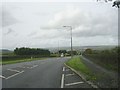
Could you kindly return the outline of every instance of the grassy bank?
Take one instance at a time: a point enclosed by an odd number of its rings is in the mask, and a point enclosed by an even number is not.
[[[82,55],[90,60],[95,63],[109,70],[118,72],[118,59],[120,55],[120,47],[116,47],[114,48],[101,50],[97,50],[87,49],[84,51]]]
[[[84,54],[86,55],[82,55],[84,56],[93,62],[107,69],[107,70],[118,71],[118,60],[117,55],[112,55],[114,54],[110,55],[98,54]]]
[[[74,57],[67,62],[66,63],[67,65],[71,67],[85,76],[86,80],[96,80],[97,76],[93,74],[91,70],[84,64],[80,58],[81,57],[76,56],[78,57]]]

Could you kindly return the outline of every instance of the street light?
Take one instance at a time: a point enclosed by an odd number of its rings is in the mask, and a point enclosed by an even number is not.
[[[71,59],[73,57],[73,53],[72,42],[72,26],[62,26],[65,27],[69,27],[71,32]]]

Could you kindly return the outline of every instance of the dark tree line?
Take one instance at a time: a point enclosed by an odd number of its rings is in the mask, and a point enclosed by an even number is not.
[[[65,50],[59,50],[59,52],[58,50],[59,54],[63,53],[64,54],[68,52]]]
[[[50,51],[48,50],[37,48],[29,48],[24,47],[20,48],[16,48],[14,51],[15,54],[18,55],[35,55],[46,56],[50,56]]]
[[[77,51],[72,51],[73,56],[74,55],[78,55]],[[69,52],[67,53],[71,55],[71,51],[67,51]]]
[[[114,54],[119,55],[120,53],[120,47],[116,47],[110,50],[105,49],[107,50],[93,50],[89,48],[84,51],[85,54]]]

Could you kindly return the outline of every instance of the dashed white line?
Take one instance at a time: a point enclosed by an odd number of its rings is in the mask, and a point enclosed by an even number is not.
[[[13,77],[19,74],[24,72],[25,71],[20,71],[22,72],[17,73],[6,78],[4,79],[8,79]]]
[[[30,67],[24,67],[30,69],[32,68]]]
[[[79,84],[83,83],[85,82],[77,82],[73,83],[65,84],[65,86],[67,86]]]
[[[74,73],[72,74],[66,74],[66,76],[71,76],[76,75]]]
[[[65,71],[65,67],[63,67],[63,71]]]
[[[26,68],[31,69],[33,66],[29,67],[21,67],[19,68],[24,68],[25,69]]]
[[[70,69],[66,69],[66,71],[70,71]]]
[[[7,69],[7,70],[16,72],[20,72],[20,71],[12,69]]]
[[[64,86],[64,74],[62,74],[61,84],[61,88],[65,87]]]
[[[34,65],[30,67],[29,66],[27,67],[19,67],[22,68],[26,68],[31,69],[37,67],[39,65]]]
[[[31,69],[37,67],[39,65],[35,65],[32,67],[29,68]]]

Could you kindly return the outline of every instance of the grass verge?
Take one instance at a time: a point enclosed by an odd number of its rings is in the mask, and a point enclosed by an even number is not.
[[[24,62],[28,62],[36,60],[43,60],[47,58],[33,58],[31,59],[26,59],[14,60],[6,60],[4,61],[0,60],[0,64],[4,65],[9,64],[19,63]]]
[[[74,57],[67,62],[66,63],[67,65],[71,67],[77,71],[81,73],[85,76],[86,80],[88,80],[92,81],[96,80],[97,76],[93,74],[93,72],[84,64],[80,58],[81,57],[76,56],[78,57]]]

